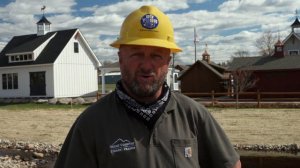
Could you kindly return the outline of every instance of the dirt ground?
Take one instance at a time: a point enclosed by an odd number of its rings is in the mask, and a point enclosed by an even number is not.
[[[38,109],[21,111],[11,110],[0,110],[0,139],[5,139],[23,141],[38,142],[49,143],[57,145],[63,142],[72,124],[78,116],[84,109],[64,110],[44,110]]]
[[[289,144],[293,143],[300,144],[300,109],[234,109],[210,108],[209,110],[224,129],[231,140],[233,144]],[[84,109],[62,110],[43,110],[39,109],[19,111],[15,110],[0,110],[0,139],[6,139],[22,141],[42,142],[44,143],[59,144],[63,142],[72,124],[78,116]]]

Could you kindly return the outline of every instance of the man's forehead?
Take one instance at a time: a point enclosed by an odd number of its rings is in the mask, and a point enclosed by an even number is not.
[[[128,49],[134,51],[138,51],[148,49],[150,49],[154,51],[161,52],[170,52],[170,49],[161,47],[152,46],[148,46],[134,45],[122,45],[121,44],[120,49]]]

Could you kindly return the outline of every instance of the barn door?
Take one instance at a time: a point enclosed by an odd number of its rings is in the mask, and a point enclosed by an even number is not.
[[[45,75],[45,71],[41,72],[30,72],[30,96],[45,96],[46,94],[46,88]]]

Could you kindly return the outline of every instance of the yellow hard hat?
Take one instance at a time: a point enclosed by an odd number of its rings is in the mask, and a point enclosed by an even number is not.
[[[118,48],[123,44],[128,45],[133,45],[154,46],[161,47],[170,49],[172,53],[183,51],[176,44],[174,40],[174,34],[173,27],[168,17],[162,12],[154,6],[142,6],[142,7],[134,11],[126,17],[123,23],[120,31],[120,35],[118,39],[110,45],[113,47]]]

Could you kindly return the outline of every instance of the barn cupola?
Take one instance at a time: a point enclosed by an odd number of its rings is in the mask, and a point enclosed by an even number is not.
[[[207,51],[207,43],[206,46],[204,53],[202,55],[202,60],[208,62],[206,63],[210,63],[210,55]]]
[[[296,16],[295,20],[291,26],[292,30],[293,31],[291,32],[300,33],[300,23],[298,17],[298,13],[296,9]]]
[[[36,23],[37,25],[37,35],[39,36],[47,34],[49,31],[50,33],[50,26],[51,22],[47,20],[47,19],[44,14],[44,11],[46,7],[44,6],[40,9],[43,11],[43,15],[41,19]]]
[[[282,43],[280,39],[278,39],[278,40],[274,46],[275,47],[275,51],[273,56],[278,57],[283,57],[284,55],[284,51],[283,47],[284,49],[284,44]]]

